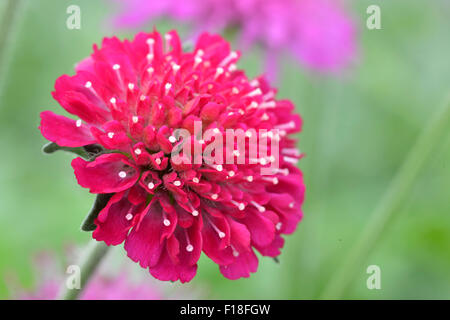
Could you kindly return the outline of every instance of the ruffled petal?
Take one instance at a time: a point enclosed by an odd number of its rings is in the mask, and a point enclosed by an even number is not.
[[[77,158],[72,161],[72,166],[79,184],[85,188],[89,188],[91,193],[113,193],[122,191],[128,189],[134,185],[139,178],[139,169],[129,162],[127,157],[120,154],[113,153],[99,156],[92,162],[86,161],[80,158]]]

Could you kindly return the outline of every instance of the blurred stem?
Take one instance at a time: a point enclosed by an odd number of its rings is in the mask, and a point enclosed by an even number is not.
[[[0,21],[0,72],[1,70],[0,79],[0,98],[1,96],[5,78],[7,71],[7,55],[10,50],[9,45],[13,36],[15,27],[17,24],[21,4],[22,0],[8,0],[3,13],[2,17]]]
[[[108,246],[104,242],[100,242],[95,240],[91,240],[79,264],[81,272],[80,278],[80,289],[69,289],[66,284],[60,295],[60,299],[65,300],[76,300],[81,294],[89,280],[95,272],[98,266],[108,251]]]
[[[382,234],[395,216],[395,214],[398,214],[405,199],[412,187],[415,180],[435,146],[443,139],[448,132],[448,125],[450,117],[450,95],[446,100],[444,104],[435,111],[428,123],[421,133],[412,149],[410,151],[403,164],[397,172],[384,196],[375,209],[365,229],[356,244],[350,251],[347,257],[330,281],[325,289],[321,298],[326,299],[338,299],[344,294],[359,271],[362,264],[367,258],[381,238]]]

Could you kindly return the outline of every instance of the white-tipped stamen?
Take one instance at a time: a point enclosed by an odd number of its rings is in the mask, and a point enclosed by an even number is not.
[[[269,102],[264,102],[260,104],[260,107],[264,109],[275,108],[276,106],[276,105],[275,101],[267,101]]]
[[[255,79],[251,81],[250,84],[252,87],[257,87],[259,86],[259,82],[258,79]]]
[[[230,200],[230,202],[234,205],[241,211],[245,209],[245,207],[246,207],[244,203],[239,203],[233,200]]]
[[[172,143],[174,143],[178,140],[173,136],[170,136],[168,140]]]
[[[149,182],[151,183],[148,183],[147,187],[151,190],[155,187],[155,184],[153,182]]]
[[[216,70],[215,77],[214,77],[215,79],[220,76],[220,75],[224,73],[224,69],[220,67],[219,66]]]
[[[292,208],[290,209],[294,208],[294,204],[295,206],[294,202],[292,202],[289,204],[289,208]]]
[[[133,217],[134,216],[130,213],[129,213],[125,216],[126,220],[130,221]]]
[[[166,217],[166,219],[164,219],[163,224],[166,226],[170,226],[171,224],[170,219],[169,221]]]
[[[279,222],[276,224],[276,228],[278,231],[281,230],[282,226],[282,224],[283,223]]]
[[[186,251],[191,252],[194,250],[194,247],[190,244],[186,246]]]
[[[136,124],[137,122],[138,124],[139,118],[138,116],[137,116],[133,116],[132,118],[132,122]]]
[[[178,187],[181,186],[181,181],[177,180],[176,181],[175,180],[173,184]]]
[[[133,83],[129,83],[128,86],[129,90],[132,91],[134,90],[135,85]]]
[[[112,97],[110,100],[110,101],[113,105],[116,104],[116,98]]]
[[[229,171],[228,174],[229,177],[233,177],[235,174],[235,172],[233,171]]]
[[[155,162],[159,165],[163,162],[160,160],[162,159],[158,158],[154,160],[156,161]]]
[[[170,48],[170,41],[172,38],[173,37],[169,34],[165,34],[165,41],[166,39],[165,48],[166,52],[168,52]]]
[[[296,164],[298,163],[298,159],[296,158],[285,156],[283,158],[284,161],[292,164]]]
[[[218,194],[212,194],[211,197],[213,200],[217,200],[218,198]]]
[[[239,93],[239,89],[235,87],[232,88],[232,93],[234,94],[238,94]]]
[[[247,94],[246,95],[246,96],[251,97],[259,95],[263,94],[262,93],[262,92],[260,88],[257,88]]]
[[[146,96],[145,95],[141,95],[140,97],[140,101],[142,101],[146,100]]]
[[[82,120],[80,119],[79,118],[76,122],[76,127],[81,127],[82,125]]]
[[[236,64],[233,63],[229,65],[228,70],[230,72],[232,72],[236,70],[237,68]]]
[[[272,170],[273,174],[283,174],[284,176],[288,176],[290,172],[289,173],[289,169],[285,168],[286,169],[273,168]]]
[[[118,64],[114,64],[112,68],[114,69],[112,70],[116,70],[116,71],[120,69],[120,65]]]
[[[253,176],[247,176],[246,179],[248,182],[252,182],[253,180]]]
[[[154,72],[154,68],[153,67],[149,67],[147,70],[147,72],[151,74],[152,73]]]
[[[106,135],[111,139],[113,139],[114,135],[115,135],[114,132],[110,132]]]
[[[234,257],[238,257],[239,255],[239,253],[234,246],[230,244],[231,250],[232,248],[233,255]]]
[[[270,119],[270,117],[266,114],[268,113],[264,113],[261,118],[262,121],[266,121]]]
[[[278,178],[276,177],[273,178],[265,177],[260,178],[264,181],[270,182],[274,184],[275,185],[277,185],[279,182]]]
[[[127,174],[125,171],[120,171],[118,175],[119,175],[119,177],[123,179],[124,178],[128,175]]]
[[[251,201],[251,204],[257,208],[260,213],[261,211],[261,213],[266,211],[266,208],[263,206],[254,201]]]
[[[142,153],[141,149],[138,148],[134,150],[134,153],[137,155],[143,154]]]
[[[277,125],[273,128],[281,130],[295,129],[295,125],[296,126],[294,121],[290,121],[290,122],[282,124]]]
[[[194,58],[194,68],[198,66],[203,61],[201,57],[197,56]]]
[[[283,148],[281,151],[281,153],[285,155],[292,156],[296,157],[301,155],[301,152],[296,148]]]
[[[175,74],[180,68],[180,65],[176,64],[177,63],[172,63],[172,68]]]
[[[165,94],[167,95],[172,87],[172,84],[170,83],[166,83],[165,86]]]
[[[199,183],[199,179],[196,177],[194,177],[192,181],[195,183]]]
[[[238,55],[235,51],[232,51],[231,53],[220,62],[219,66],[222,67],[226,66],[230,61],[235,59],[239,56]]]
[[[92,83],[89,81],[88,80],[85,84],[86,89],[87,88],[91,88],[92,87]]]

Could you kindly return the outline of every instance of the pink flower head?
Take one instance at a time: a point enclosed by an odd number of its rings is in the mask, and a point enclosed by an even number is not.
[[[294,165],[301,156],[296,147],[296,140],[288,136],[301,130],[301,118],[293,113],[295,107],[289,100],[276,100],[276,91],[261,77],[251,80],[235,66],[240,54],[230,50],[229,44],[219,36],[205,33],[200,36],[192,52],[184,52],[177,33],[172,31],[162,36],[156,31],[150,33],[138,33],[133,41],[104,38],[101,49],[94,45],[94,53],[76,67],[76,76],[62,76],[56,82],[53,96],[68,112],[79,118],[74,120],[46,111],[41,114],[41,131],[45,138],[65,147],[84,147],[91,150],[93,145],[102,151],[87,161],[77,157],[72,163],[78,183],[96,194],[112,194],[110,200],[95,220],[96,227],[92,237],[111,246],[123,243],[128,256],[160,280],[188,282],[195,276],[201,251],[218,264],[223,275],[230,279],[246,277],[257,270],[258,261],[255,250],[266,256],[277,257],[284,242],[282,235],[292,233],[302,217],[301,207],[304,195],[302,172]],[[209,158],[179,163],[171,155],[181,146],[190,145],[205,153],[227,129],[245,130],[246,148],[233,150],[232,155],[236,158],[245,153],[244,163],[209,162]],[[270,155],[262,148],[252,155],[250,151],[252,131],[261,132],[266,141],[279,143],[279,153],[275,153],[270,143]],[[189,138],[178,139],[175,132],[180,128],[192,134]],[[207,131],[213,133],[216,140],[203,137]],[[223,158],[229,148],[226,146],[216,152],[223,151]],[[270,175],[263,174],[264,169],[269,170]],[[199,122],[202,130],[195,129]]]
[[[169,0],[165,1],[151,0],[114,0],[122,3],[123,10],[115,19],[115,24],[120,27],[136,27],[157,18],[166,17],[190,24],[194,30],[206,30],[221,31],[228,27],[238,27],[240,31],[240,42],[242,47],[246,48],[256,44],[261,44],[266,49],[268,73],[273,76],[276,72],[278,56],[286,50],[303,64],[318,71],[336,71],[349,64],[354,57],[356,50],[355,27],[351,18],[345,11],[339,0],[195,0],[181,1]]]
[[[107,270],[102,262],[102,267],[97,270],[81,292],[79,299],[84,300],[159,300],[165,298],[161,288],[158,288],[156,283],[143,279],[133,278],[131,273],[124,268],[117,272],[111,272],[109,267]],[[47,253],[40,253],[35,262],[36,266],[37,288],[33,291],[26,291],[17,284],[12,283],[10,288],[14,298],[28,300],[54,300],[59,298],[60,292],[67,280],[68,274],[65,274],[54,255]]]

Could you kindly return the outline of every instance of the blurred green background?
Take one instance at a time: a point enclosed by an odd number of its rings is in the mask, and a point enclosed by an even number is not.
[[[306,71],[287,58],[280,76],[280,97],[293,99],[304,120],[304,130],[300,137],[300,149],[307,154],[300,164],[306,180],[307,190],[303,221],[295,234],[287,237],[279,265],[269,258],[261,258],[259,270],[248,279],[231,281],[222,277],[216,265],[203,256],[193,285],[208,289],[205,298],[230,299],[317,299],[338,265],[359,236],[369,217],[430,116],[450,91],[450,2],[442,0],[360,0],[352,2],[351,10],[357,23],[360,43],[358,62],[341,76],[319,76]],[[102,1],[24,0],[18,20],[19,24],[12,40],[8,68],[2,67],[0,74],[6,79],[0,101],[0,260],[0,298],[8,298],[5,276],[14,272],[27,288],[34,285],[32,257],[35,252],[51,249],[62,255],[63,249],[69,243],[85,244],[90,238],[90,234],[80,232],[79,226],[94,197],[78,186],[69,163],[71,156],[62,152],[47,157],[40,152],[45,141],[38,129],[40,111],[49,109],[61,113],[61,109],[50,95],[56,78],[65,73],[72,74],[74,64],[91,53],[92,44],[113,33],[105,21],[112,9]],[[343,298],[380,299],[450,298],[450,139],[447,134],[439,143],[421,173],[400,212],[395,212],[396,218],[354,279],[352,286]],[[365,27],[366,9],[371,4],[378,4],[382,11],[382,29],[370,31]],[[261,51],[248,52],[239,66],[253,76],[262,70]],[[366,286],[366,267],[373,264],[381,266],[382,290],[368,290]],[[66,7],[74,3],[81,7],[81,30],[67,30],[66,25]],[[174,27],[166,21],[156,25],[162,32]],[[6,0],[0,0],[0,10],[4,10]],[[131,37],[131,33],[120,32],[120,36]]]

